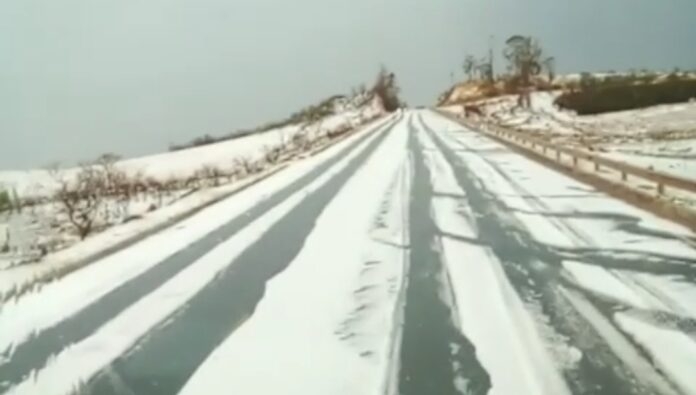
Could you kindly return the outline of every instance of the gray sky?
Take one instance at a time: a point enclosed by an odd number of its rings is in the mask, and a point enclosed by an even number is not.
[[[206,133],[220,134],[284,117],[300,107],[334,93],[342,93],[362,82],[370,82],[382,62],[397,72],[406,100],[412,104],[429,104],[450,84],[452,71],[461,76],[460,65],[466,52],[484,54],[491,34],[498,44],[513,33],[537,35],[563,71],[587,71],[635,68],[696,68],[696,22],[696,0],[252,0],[1,0],[0,5],[0,170],[41,166],[56,159],[74,163],[108,151],[130,156],[165,150],[171,142],[182,142]]]

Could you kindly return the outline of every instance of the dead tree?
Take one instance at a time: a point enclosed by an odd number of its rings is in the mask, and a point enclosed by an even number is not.
[[[244,170],[244,175],[250,175],[255,173],[258,166],[249,158],[244,156],[241,156],[234,159],[235,166]]]
[[[124,184],[126,180],[126,174],[117,167],[117,163],[120,158],[118,155],[111,153],[107,153],[102,155],[95,161],[95,165],[99,167],[104,177],[104,183],[105,193],[110,194],[117,194],[122,184]]]
[[[82,164],[77,174],[73,177],[68,177],[61,171],[57,169],[51,172],[58,186],[55,198],[62,210],[66,215],[70,223],[76,230],[81,240],[83,240],[93,231],[95,222],[100,208],[103,204],[105,192],[105,174],[99,167],[91,164]]]
[[[220,180],[223,176],[223,172],[217,166],[211,165],[205,165],[197,172],[196,176],[203,181],[207,181],[211,186],[216,187],[220,185]]]
[[[530,94],[534,87],[532,81],[533,78],[541,73],[543,69],[543,50],[538,41],[529,36],[514,35],[507,40],[504,55],[508,62],[508,66],[513,75],[511,81],[512,85],[516,87],[519,93],[518,106],[523,108],[527,108],[531,107]]]

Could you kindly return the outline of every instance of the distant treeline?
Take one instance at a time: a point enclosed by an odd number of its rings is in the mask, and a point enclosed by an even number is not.
[[[632,75],[612,76],[601,79],[587,75],[583,75],[578,87],[565,92],[556,99],[556,104],[563,108],[572,110],[581,115],[588,115],[642,108],[663,104],[671,104],[685,102],[696,98],[696,79],[692,76],[674,72],[666,76],[638,76]]]

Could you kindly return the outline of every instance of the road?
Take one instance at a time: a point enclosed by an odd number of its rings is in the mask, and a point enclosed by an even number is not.
[[[426,110],[400,112],[230,198],[177,225],[0,308],[0,390],[1,394],[167,394],[607,394],[696,394],[696,237],[686,230],[626,204],[527,159],[480,134]]]

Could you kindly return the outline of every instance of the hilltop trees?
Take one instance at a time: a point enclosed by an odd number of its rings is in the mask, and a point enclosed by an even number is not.
[[[374,85],[373,84],[372,92],[379,97],[382,102],[384,109],[389,112],[393,112],[402,107],[403,104],[399,97],[400,89],[396,81],[395,73],[388,71],[383,65],[379,72]]]
[[[486,82],[493,83],[495,78],[494,77],[493,60],[489,57],[482,57],[478,63],[477,69],[479,73],[481,80]]]
[[[508,69],[511,74],[509,81],[509,86],[520,93],[519,105],[523,107],[530,107],[529,92],[533,85],[532,81],[533,77],[540,75],[542,71],[547,70],[550,80],[554,79],[554,67],[555,59],[552,57],[545,57],[544,53],[539,41],[530,36],[514,35],[506,40],[506,46],[502,54],[508,62]]]
[[[478,79],[489,82],[494,82],[494,76],[493,63],[491,57],[484,57],[478,60],[473,55],[467,54],[462,66],[463,70],[466,75],[468,80],[471,81],[478,76]]]
[[[475,57],[472,55],[466,55],[465,58],[463,65],[463,70],[467,77],[470,82],[474,77],[476,73],[477,66],[477,62]]]
[[[506,47],[503,52],[504,57],[508,62],[508,68],[514,78],[517,78],[518,86],[525,87],[530,86],[531,77],[541,74],[542,68],[542,50],[538,41],[529,36],[514,35],[506,40]]]
[[[475,93],[464,94],[470,99],[454,99],[459,101],[477,98],[497,96],[504,93],[519,95],[518,106],[523,107],[530,107],[530,92],[536,89],[552,89],[556,74],[556,59],[546,54],[539,41],[535,37],[516,34],[505,40],[502,53],[506,68],[506,72],[496,74],[492,37],[487,54],[479,57],[474,54],[466,54],[461,66],[467,81],[476,88]],[[440,100],[446,102],[451,95],[455,88],[441,95]]]

